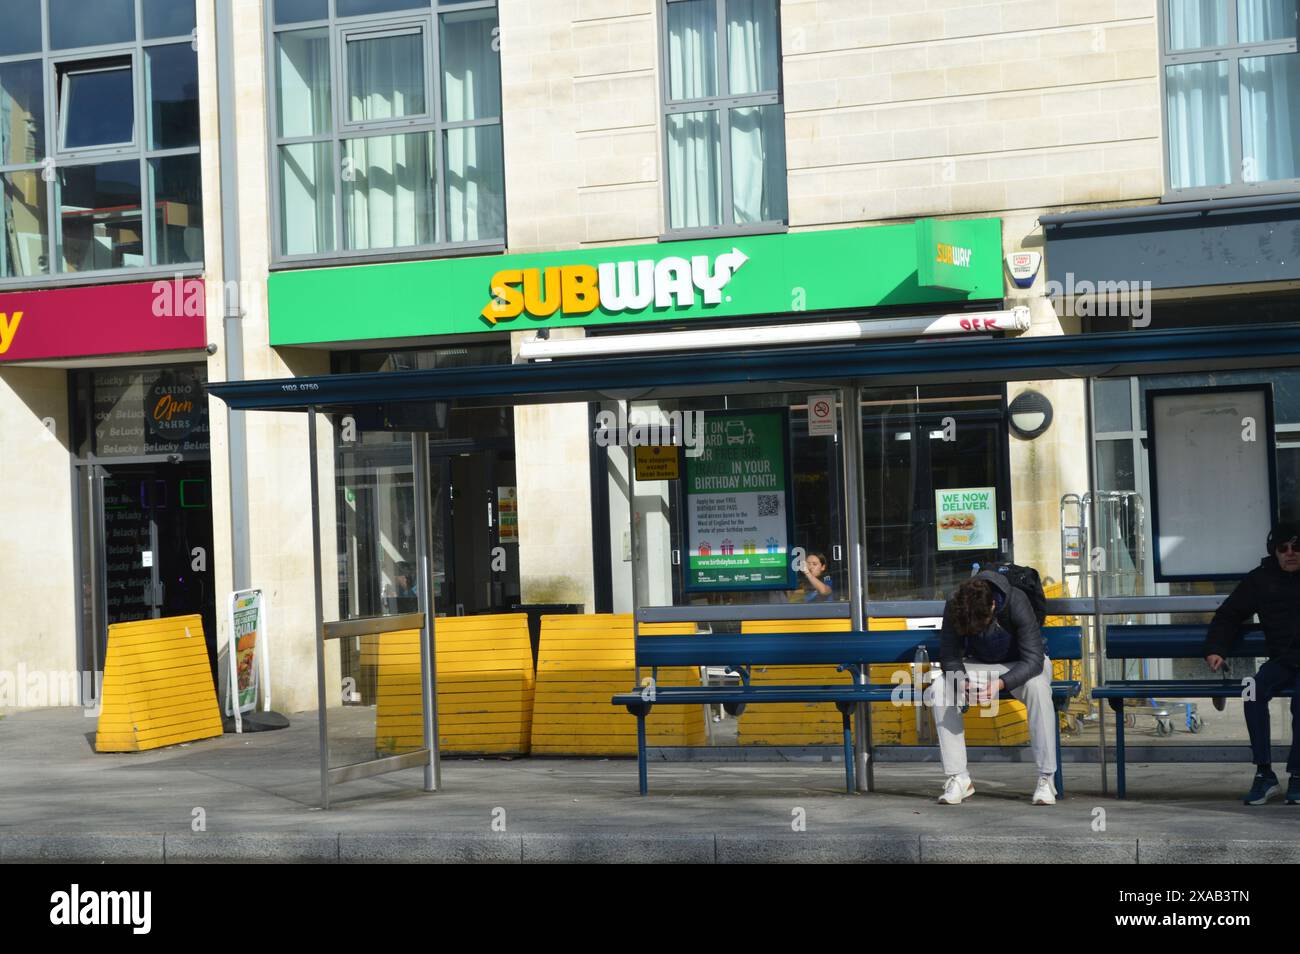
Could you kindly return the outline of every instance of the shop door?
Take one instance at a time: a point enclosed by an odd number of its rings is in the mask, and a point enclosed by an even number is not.
[[[515,516],[515,464],[512,450],[496,448],[450,454],[431,448],[432,501],[435,575],[435,606],[441,615],[469,615],[508,612],[519,600],[518,525]]]
[[[96,628],[98,663],[102,668],[109,625],[143,619],[197,614],[202,616],[209,657],[215,671],[215,596],[211,572],[213,533],[210,500],[210,468],[206,462],[135,465],[94,465],[92,476],[92,504],[102,536],[99,575],[102,595]]]
[[[983,398],[926,398],[875,405],[868,399],[864,412],[864,469],[868,591],[871,599],[939,599],[972,573],[973,565],[1009,559],[1011,534],[1007,434],[999,396]],[[939,507],[955,500],[974,502],[942,512]]]

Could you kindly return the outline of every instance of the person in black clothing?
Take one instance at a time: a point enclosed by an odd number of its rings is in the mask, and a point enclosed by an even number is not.
[[[1247,805],[1262,805],[1281,792],[1279,781],[1272,768],[1268,703],[1282,689],[1291,687],[1292,745],[1287,764],[1290,780],[1285,802],[1290,805],[1300,804],[1300,525],[1285,521],[1272,528],[1267,543],[1269,554],[1237,586],[1217,610],[1208,631],[1203,654],[1212,671],[1218,672],[1233,649],[1243,622],[1258,613],[1269,657],[1255,675],[1255,698],[1244,702],[1244,712],[1257,771],[1252,788],[1244,800]]]

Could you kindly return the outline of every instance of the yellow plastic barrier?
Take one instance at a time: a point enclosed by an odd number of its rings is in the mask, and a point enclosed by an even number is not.
[[[525,754],[529,751],[534,687],[534,674],[526,614],[444,617],[435,620],[439,738],[440,752],[474,754]],[[377,667],[376,750],[379,755],[400,754],[423,746],[423,713],[421,697],[420,630],[409,630],[362,638],[362,661],[373,660]]]
[[[842,721],[837,708],[831,703],[794,703],[751,706],[738,718],[737,739],[741,745],[842,745]],[[1027,720],[1023,704],[1009,700],[1000,703],[996,717],[982,718],[976,708],[968,709],[964,722],[968,745],[1020,745],[1028,742]],[[871,703],[872,745],[918,744],[915,707]],[[847,675],[830,666],[776,666],[755,669],[751,674],[753,684],[833,684],[847,680]],[[755,621],[742,624],[743,633],[820,632],[848,632],[849,620],[816,620],[808,621]],[[870,665],[870,683],[888,685],[898,681],[893,674],[900,669],[907,672],[910,681],[910,665],[894,663]],[[872,618],[868,630],[884,632],[906,630],[906,620],[901,618]]]
[[[148,750],[221,735],[223,728],[200,615],[117,623],[109,626],[107,650],[95,746],[98,752],[123,752]]]
[[[1092,712],[1091,694],[1092,686],[1086,677],[1086,671],[1081,660],[1053,660],[1053,679],[1058,681],[1071,680],[1081,681],[1082,687],[1080,693],[1069,701],[1064,711],[1057,713],[1062,729],[1071,729],[1075,718],[1081,718]],[[1045,621],[1044,626],[1080,626],[1080,621],[1077,616],[1048,616]],[[1070,595],[1064,583],[1053,583],[1044,587],[1045,596],[1049,599],[1058,598],[1066,598]]]
[[[842,745],[842,720],[836,705],[829,703],[776,703],[748,706],[737,720],[737,742],[742,745],[799,746],[806,745]],[[849,682],[850,676],[832,666],[772,666],[754,668],[751,673],[752,684],[829,685]],[[885,703],[872,703],[872,744],[916,744],[915,710],[910,707],[898,707]],[[752,621],[742,623],[742,633],[751,634],[797,632],[802,633],[845,632],[849,630],[849,620],[777,621]],[[870,667],[870,682],[888,685],[898,664],[877,664]],[[870,631],[898,631],[906,628],[905,619],[882,618],[869,620]]]
[[[542,618],[536,691],[533,714],[532,747],[533,754],[600,755],[636,754],[636,719],[623,708],[610,705],[611,696],[631,689],[635,675],[635,649],[631,615],[600,614],[547,616]],[[703,745],[706,739],[703,706],[666,705],[655,707],[647,719],[647,743],[660,746]],[[658,670],[660,686],[700,685],[699,668],[682,667]],[[695,632],[694,624],[648,624],[641,626],[641,634],[688,635]]]

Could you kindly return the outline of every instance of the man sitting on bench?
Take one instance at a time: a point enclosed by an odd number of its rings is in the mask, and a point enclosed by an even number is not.
[[[999,572],[986,570],[959,585],[945,605],[941,637],[941,662],[944,678],[935,684],[934,714],[944,771],[948,778],[939,803],[954,805],[975,793],[967,769],[962,699],[979,706],[995,702],[1003,689],[1026,706],[1030,739],[1039,774],[1032,801],[1034,805],[1053,805],[1056,801],[1054,777],[1056,771],[1055,730],[1050,667],[1040,626],[1028,597]],[[976,671],[980,676],[967,680],[968,669]]]
[[[1216,612],[1207,633],[1205,656],[1212,671],[1219,671],[1230,654],[1242,622],[1258,613],[1269,657],[1254,676],[1255,698],[1244,702],[1243,708],[1257,770],[1252,788],[1243,801],[1248,805],[1263,805],[1280,793],[1280,783],[1271,766],[1271,743],[1268,704],[1278,690],[1289,686],[1297,693],[1291,698],[1292,742],[1287,765],[1290,778],[1286,799],[1288,805],[1300,804],[1300,525],[1286,521],[1274,527],[1267,540],[1268,556],[1241,581]]]

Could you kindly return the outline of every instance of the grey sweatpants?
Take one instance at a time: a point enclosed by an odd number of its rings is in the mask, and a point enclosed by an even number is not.
[[[1051,691],[1052,662],[1045,657],[1043,672],[1012,692],[1012,697],[1026,706],[1031,749],[1041,775],[1054,775],[1057,768],[1055,744],[1055,714]],[[957,705],[941,704],[949,701],[943,697],[947,679],[935,684],[935,703],[933,711],[944,771],[949,776],[967,773],[967,757],[964,733],[964,722],[959,699]],[[984,663],[966,659],[965,664],[968,673],[987,672],[991,681],[1008,671],[1008,665]]]

